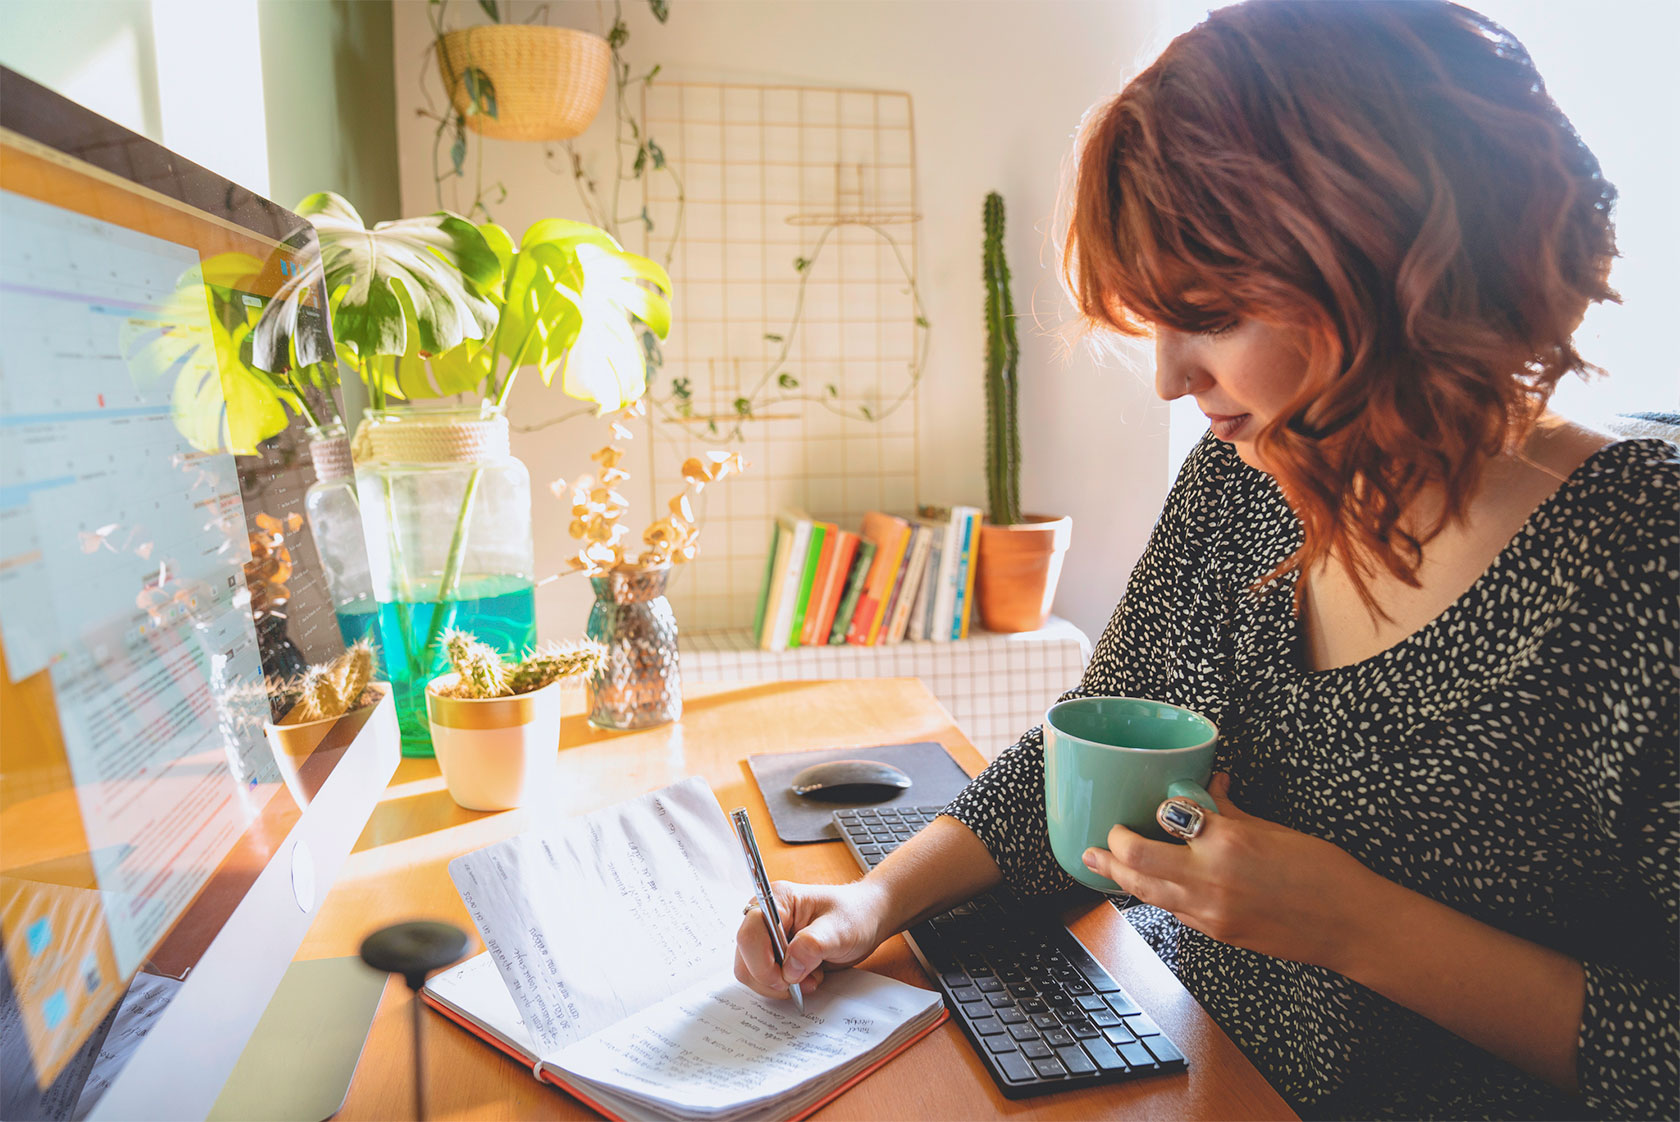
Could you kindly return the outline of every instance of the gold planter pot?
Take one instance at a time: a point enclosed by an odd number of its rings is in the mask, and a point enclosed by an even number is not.
[[[426,701],[434,751],[450,794],[460,806],[470,810],[499,811],[523,806],[556,779],[564,678],[527,694],[485,699],[466,699],[439,694],[454,687],[459,676],[452,673],[435,679],[427,686]]]

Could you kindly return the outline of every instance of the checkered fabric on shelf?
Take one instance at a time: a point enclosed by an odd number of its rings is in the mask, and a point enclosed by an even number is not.
[[[1079,681],[1092,648],[1088,637],[1070,622],[1053,616],[1042,630],[1004,635],[975,630],[966,640],[951,642],[910,641],[871,647],[847,645],[800,648],[777,652],[758,650],[748,630],[681,633],[679,641],[682,679],[692,682],[883,677],[919,677],[947,709],[982,754],[989,760],[1040,721],[1047,707]]]

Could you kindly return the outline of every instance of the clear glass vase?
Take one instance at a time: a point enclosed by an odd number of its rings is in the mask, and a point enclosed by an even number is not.
[[[595,595],[587,626],[587,635],[606,646],[606,661],[589,682],[589,722],[593,727],[621,730],[649,728],[680,719],[682,708],[677,625],[665,592],[670,565],[654,567],[621,567],[590,578]]]
[[[441,638],[451,627],[465,631],[506,654],[521,655],[535,644],[533,560],[529,473],[510,453],[507,419],[491,408],[419,407],[372,412],[357,438],[356,476],[377,616],[376,628],[382,659],[393,688],[405,756],[433,755],[425,702],[426,683],[448,669]]]
[[[310,454],[317,481],[307,489],[305,505],[314,543],[322,561],[328,590],[343,640],[348,647],[373,631],[376,611],[350,444],[342,424],[335,422],[311,431]]]

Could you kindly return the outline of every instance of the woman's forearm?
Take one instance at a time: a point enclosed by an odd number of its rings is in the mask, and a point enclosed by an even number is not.
[[[942,815],[887,857],[864,880],[878,891],[881,940],[964,902],[1001,881],[1001,872],[984,844],[968,828],[954,818]]]
[[[1339,972],[1525,1071],[1573,1094],[1577,1089],[1577,1045],[1586,982],[1581,964],[1568,956],[1497,929],[1374,874],[1368,891],[1358,894],[1356,930],[1344,942],[1343,960],[1334,966]]]

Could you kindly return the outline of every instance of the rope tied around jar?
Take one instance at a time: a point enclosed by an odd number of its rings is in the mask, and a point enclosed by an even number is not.
[[[364,419],[357,430],[353,450],[356,464],[389,462],[426,463],[476,463],[505,458],[511,454],[509,428],[506,416],[478,420],[406,419],[399,422],[376,424]]]

